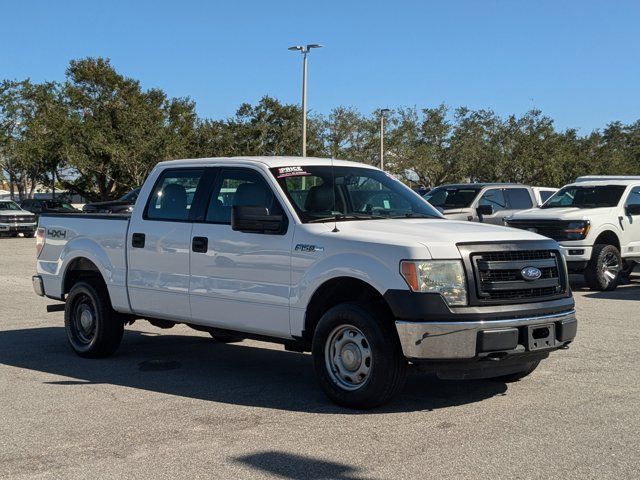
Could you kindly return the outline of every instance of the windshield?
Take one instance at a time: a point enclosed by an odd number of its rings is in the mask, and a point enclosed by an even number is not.
[[[137,199],[140,192],[140,187],[129,192],[123,196],[118,200],[128,202],[131,204],[135,204]]]
[[[599,186],[568,186],[561,189],[546,202],[540,208],[559,208],[563,207],[586,208],[616,207],[626,187],[622,185],[603,185]]]
[[[0,210],[21,210],[21,209],[17,204],[12,201],[0,201]]]
[[[70,204],[69,203],[57,200],[48,200],[45,202],[43,202],[43,207],[50,209],[56,209],[75,210],[75,208]]]
[[[300,218],[304,223],[329,221],[395,218],[442,218],[441,214],[409,188],[391,176],[376,169],[353,167],[337,167],[323,166],[290,166],[270,169],[272,173],[295,208]]]
[[[443,210],[461,208],[466,208],[470,206],[482,188],[476,187],[464,187],[442,186],[434,189],[427,193],[424,197],[430,204]]]

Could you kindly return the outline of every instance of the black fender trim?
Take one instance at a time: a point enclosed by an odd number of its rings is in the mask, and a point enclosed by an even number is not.
[[[517,304],[457,307],[449,307],[439,293],[416,293],[408,290],[390,289],[385,292],[383,296],[390,308],[396,320],[417,321],[478,321],[525,317],[534,317],[572,310],[575,305],[574,298],[568,297],[540,302]]]

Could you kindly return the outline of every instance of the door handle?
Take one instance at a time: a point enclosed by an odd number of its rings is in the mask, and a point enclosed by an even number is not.
[[[192,242],[192,251],[198,253],[206,253],[208,250],[208,238],[206,237],[193,237]]]
[[[131,246],[134,248],[144,248],[145,246],[145,234],[143,233],[133,233]]]

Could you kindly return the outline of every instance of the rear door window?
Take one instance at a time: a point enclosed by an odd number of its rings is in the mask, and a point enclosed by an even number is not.
[[[153,220],[178,221],[186,221],[190,219],[190,212],[197,187],[204,172],[204,169],[182,169],[178,170],[168,170],[164,172],[155,185],[145,212],[145,218]]]
[[[533,205],[529,191],[525,188],[509,188],[504,190],[507,198],[510,209],[519,210],[529,209],[533,207]]]

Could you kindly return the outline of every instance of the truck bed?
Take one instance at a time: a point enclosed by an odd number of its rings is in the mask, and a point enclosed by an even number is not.
[[[39,228],[45,229],[46,241],[37,261],[37,273],[42,276],[46,294],[52,298],[61,299],[65,293],[62,281],[66,269],[77,259],[83,257],[93,262],[106,281],[113,307],[117,310],[124,312],[130,311],[126,287],[127,264],[126,255],[126,241],[130,214],[43,213],[39,219]]]

